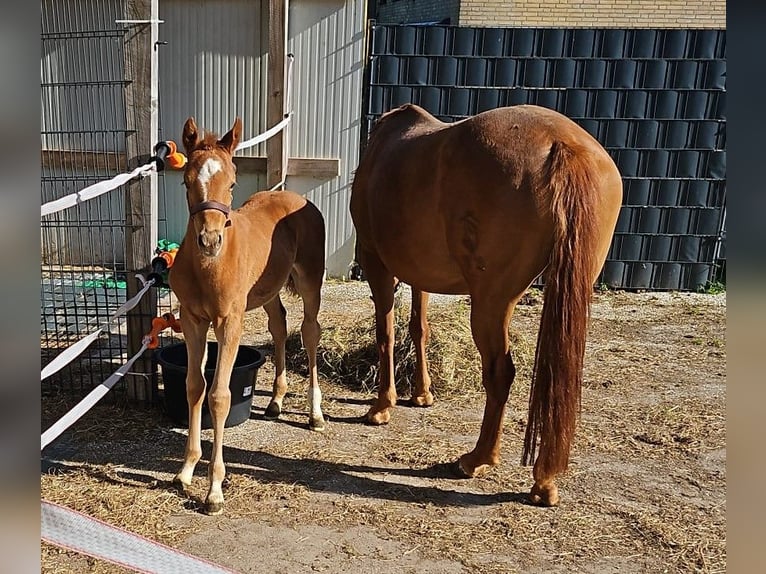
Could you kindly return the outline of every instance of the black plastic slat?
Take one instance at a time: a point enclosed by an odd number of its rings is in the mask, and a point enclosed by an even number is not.
[[[722,60],[713,60],[705,63],[705,68],[703,85],[701,87],[705,89],[726,89],[726,62]]]
[[[506,102],[508,106],[530,103],[529,90],[522,88],[514,88],[506,91]]]
[[[670,161],[670,151],[662,149],[656,149],[654,150],[643,150],[641,153],[643,157],[642,175],[648,177],[663,178],[668,176]]]
[[[669,213],[667,229],[668,233],[675,235],[685,235],[690,233],[691,209],[683,207],[678,207],[669,210]]]
[[[436,60],[436,84],[440,86],[455,86],[458,82],[458,59],[453,57],[448,56],[446,57],[441,57]]]
[[[374,26],[372,33],[372,55],[387,54],[387,39],[389,28],[382,26]]]
[[[709,189],[710,191],[710,182],[706,180],[689,180],[686,184],[683,199],[683,205],[691,207],[717,207],[716,203],[710,204]]]
[[[683,120],[673,120],[666,122],[665,127],[664,142],[663,147],[671,149],[681,149],[689,147],[690,139],[690,123]]]
[[[548,58],[560,58],[564,56],[565,44],[567,36],[566,30],[561,28],[550,28],[543,30],[539,55]]]
[[[503,56],[505,31],[501,28],[487,28],[482,30],[481,45],[481,55],[486,57],[497,56]]]
[[[628,205],[634,205],[641,206],[645,205],[649,202],[651,181],[647,179],[642,178],[640,179],[627,179],[624,183],[624,203]]]
[[[606,77],[607,65],[605,60],[599,59],[594,59],[592,60],[587,60],[585,63],[582,79],[582,86],[590,88],[600,88],[605,86],[606,82]]]
[[[708,101],[711,94],[705,91],[688,91],[683,93],[683,96],[679,112],[680,117],[687,119],[708,119],[712,117],[708,115]]]
[[[718,44],[719,36],[719,32],[716,30],[696,30],[694,33],[694,42],[691,57],[701,59],[714,59],[718,57],[716,49]]]
[[[632,90],[625,92],[624,99],[623,113],[622,116],[629,119],[643,119],[651,116],[648,114],[650,105],[648,92],[643,90]]]
[[[629,122],[625,120],[612,120],[607,123],[606,136],[604,143],[606,147],[613,148],[624,148],[628,147],[629,126]]]
[[[633,29],[631,35],[631,42],[630,57],[635,58],[653,58],[659,55],[659,51],[657,48],[657,31],[653,29]]]
[[[565,91],[564,114],[571,118],[581,118],[586,116],[587,112],[589,91],[574,89]]]
[[[572,30],[571,52],[570,56],[580,58],[591,58],[596,56],[597,42],[600,41],[600,31],[591,29],[585,29],[579,28]]]
[[[454,116],[468,116],[471,112],[471,90],[464,88],[454,88],[449,91],[449,99],[447,109],[447,114]]]
[[[722,149],[724,146],[722,135],[724,131],[725,124],[721,122],[711,121],[699,121],[691,123],[692,129],[692,133],[693,147],[700,149]]]
[[[477,111],[481,112],[499,107],[502,105],[500,97],[500,89],[483,89],[478,91],[477,104]]]
[[[672,87],[679,89],[695,89],[704,88],[704,77],[703,79],[704,66],[701,62],[690,60],[683,60],[674,63],[675,68]]]
[[[640,151],[633,149],[622,149],[615,152],[617,158],[616,162],[622,176],[625,177],[638,177],[639,175]]]
[[[718,235],[721,217],[721,209],[709,208],[711,209],[700,209],[696,210],[696,221],[694,227],[695,233],[699,235],[716,236]]]
[[[416,28],[411,26],[401,26],[394,29],[394,49],[397,54],[402,55],[412,55],[417,53],[416,48]]]
[[[447,32],[446,28],[437,26],[429,26],[424,30],[423,49],[423,55],[445,55],[448,53],[447,38]]]
[[[679,101],[679,93],[673,90],[662,90],[653,92],[654,101],[653,117],[661,119],[671,119],[676,117]]]
[[[488,63],[486,59],[482,58],[468,58],[465,63],[465,86],[471,86],[482,87],[487,85],[487,79]]]
[[[438,115],[443,112],[441,104],[442,98],[442,89],[435,87],[427,87],[417,90],[417,103],[422,107],[434,115]]]
[[[641,87],[649,89],[658,89],[668,87],[667,79],[668,73],[668,65],[666,60],[647,60],[642,63],[641,78]]]
[[[427,85],[430,83],[429,70],[429,59],[425,57],[413,57],[407,59],[407,74],[406,83],[413,85]]]
[[[534,55],[535,43],[535,30],[531,28],[512,29],[511,50],[510,55],[520,57],[530,56]]]
[[[518,84],[516,77],[517,69],[517,62],[515,59],[508,58],[504,59],[499,59],[494,61],[494,81],[493,85],[497,87],[512,87]]]
[[[618,92],[614,90],[598,90],[596,94],[594,106],[594,116],[598,118],[614,118],[618,116]]]
[[[652,261],[659,262],[667,261],[671,258],[672,238],[667,235],[653,235],[648,238],[648,249],[647,258]]]
[[[602,38],[600,50],[598,55],[604,58],[612,58],[617,59],[625,57],[626,30],[614,29],[605,29],[602,34]]]
[[[688,31],[681,29],[664,30],[661,54],[662,57],[671,59],[676,58],[683,58],[687,57]]]
[[[381,114],[385,111],[384,104],[384,89],[378,86],[374,86],[370,88],[369,103],[369,113],[374,114]]]
[[[601,279],[604,284],[611,288],[619,288],[625,286],[625,263],[618,261],[607,261],[604,266]]]
[[[676,179],[666,179],[662,180],[657,180],[656,191],[653,204],[659,206],[677,206],[680,201],[680,197],[681,181]]]
[[[559,100],[560,92],[555,90],[536,90],[535,93],[536,96],[535,103],[540,106],[555,110],[560,110],[560,105]]]
[[[612,76],[611,87],[616,88],[627,88],[631,89],[636,87],[637,81],[638,66],[636,60],[616,60],[612,67]]]
[[[395,85],[400,83],[400,77],[399,73],[400,69],[400,60],[398,56],[378,56],[378,68],[377,81],[379,84],[390,85]]]
[[[714,179],[722,179],[726,178],[726,152],[722,150],[716,151],[707,152],[707,167],[705,176]]]
[[[458,56],[469,56],[476,53],[475,46],[476,35],[477,29],[464,27],[453,28],[454,37],[453,35],[452,54]]]
[[[659,265],[660,267],[659,283],[657,286],[662,289],[671,290],[678,290],[681,286],[681,272],[682,266],[677,263],[663,263]]]
[[[635,147],[641,149],[651,149],[656,148],[658,144],[659,128],[659,123],[655,120],[648,120],[644,119],[635,121],[635,127],[634,131],[635,135],[634,142]]]
[[[553,87],[572,88],[576,86],[576,77],[577,69],[576,62],[571,59],[559,59],[554,61],[552,84]]]
[[[541,88],[546,86],[546,61],[542,59],[525,59],[523,62],[522,75],[521,75],[523,87],[539,87]]]
[[[654,274],[654,265],[650,262],[636,262],[628,265],[628,269],[629,279],[627,287],[635,289],[648,289],[653,287],[652,279]]]

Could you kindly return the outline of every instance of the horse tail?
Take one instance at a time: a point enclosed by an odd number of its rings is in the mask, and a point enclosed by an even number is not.
[[[594,214],[595,188],[592,178],[594,167],[589,156],[562,142],[554,142],[541,174],[541,184],[551,190],[551,209],[555,227],[553,248],[544,277],[544,302],[537,342],[530,394],[528,419],[521,464],[533,464],[538,441],[540,454],[535,469],[535,475],[545,477],[561,473],[568,467],[570,451],[581,406],[582,373],[586,334],[593,288],[597,232]]]

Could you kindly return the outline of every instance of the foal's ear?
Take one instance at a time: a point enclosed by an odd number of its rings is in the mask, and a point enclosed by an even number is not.
[[[182,140],[188,157],[194,149],[195,149],[199,139],[197,126],[193,117],[191,115],[185,122],[182,135]]]
[[[236,117],[232,128],[217,142],[219,146],[228,151],[229,154],[233,155],[240,139],[242,128],[242,122],[240,118]]]

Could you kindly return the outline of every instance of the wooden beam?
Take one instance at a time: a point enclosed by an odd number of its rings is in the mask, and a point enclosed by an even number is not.
[[[126,142],[127,169],[133,169],[147,161],[153,146],[151,127],[151,61],[152,55],[151,28],[149,24],[131,25],[125,41],[124,56],[125,78],[130,81],[126,89],[126,112],[128,136]],[[127,185],[125,200],[126,221],[125,225],[127,288],[127,297],[132,298],[141,287],[134,275],[149,266],[153,247],[151,243],[151,220],[156,214],[152,212],[151,184],[148,177],[131,180]],[[143,335],[151,329],[151,320],[156,316],[156,300],[151,292],[142,298],[137,306],[127,314],[128,356],[133,356],[141,348]],[[137,401],[151,401],[151,376],[126,377],[128,398]],[[150,20],[152,13],[152,0],[128,0],[126,4],[126,15],[127,19]],[[146,353],[135,362],[131,371],[148,375],[152,373],[151,355]]]
[[[267,127],[274,126],[284,118],[286,41],[287,37],[287,0],[269,0],[269,32],[267,94]],[[269,189],[282,181],[285,156],[284,141],[284,130],[268,140],[266,144],[267,159],[266,182]]]
[[[314,178],[319,179],[331,179],[340,175],[340,160],[337,158],[289,158],[287,162],[287,176],[297,176]],[[248,174],[265,173],[267,170],[267,158],[261,156],[251,157],[239,156],[234,158],[234,162],[237,166],[237,172],[240,174]]]
[[[41,150],[41,166],[43,170],[62,169],[77,171],[88,170],[89,173],[95,171],[103,171],[111,177],[127,170],[127,163],[124,153],[101,151],[48,150]]]

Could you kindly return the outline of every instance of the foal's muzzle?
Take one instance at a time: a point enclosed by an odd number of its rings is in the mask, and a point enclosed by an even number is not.
[[[223,233],[219,230],[209,230],[203,226],[203,230],[199,234],[197,240],[199,248],[204,255],[215,257],[220,251],[223,240]],[[214,201],[206,201],[197,204],[190,209],[190,216],[202,211],[210,209],[222,212],[226,217],[226,222],[223,227],[231,226],[231,221],[229,215],[231,209],[229,205]]]

